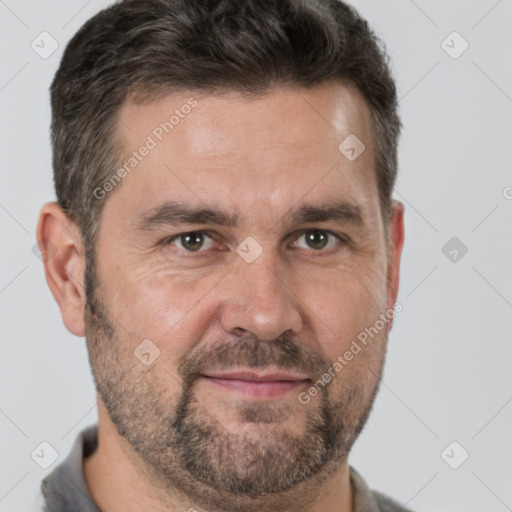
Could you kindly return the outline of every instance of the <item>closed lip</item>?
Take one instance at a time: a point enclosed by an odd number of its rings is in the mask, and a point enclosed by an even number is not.
[[[299,381],[310,380],[309,377],[291,372],[283,371],[260,372],[256,372],[248,370],[237,370],[239,371],[219,372],[215,372],[204,374],[205,377],[221,379],[230,379],[257,382],[280,381]]]

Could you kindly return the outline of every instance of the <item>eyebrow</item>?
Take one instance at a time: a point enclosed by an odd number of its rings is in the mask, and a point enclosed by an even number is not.
[[[212,207],[197,207],[174,201],[168,201],[157,207],[148,210],[140,215],[136,222],[137,229],[143,232],[152,230],[160,227],[173,226],[185,224],[204,224],[228,227],[238,227],[240,223],[240,216],[236,213]],[[311,222],[334,221],[360,226],[364,224],[363,208],[358,204],[344,200],[332,200],[317,204],[304,204],[299,207],[288,212],[283,218],[289,217],[292,223],[297,224]]]

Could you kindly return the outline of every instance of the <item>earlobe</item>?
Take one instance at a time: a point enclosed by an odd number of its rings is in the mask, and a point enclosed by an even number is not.
[[[46,281],[60,309],[63,321],[67,329],[77,336],[84,336],[85,332],[84,319],[84,308],[86,301],[84,285],[84,274],[85,264],[84,251],[80,234],[76,225],[56,202],[45,203],[40,212],[36,233],[37,240],[42,257]]]
[[[387,283],[388,285],[388,298],[387,305],[388,309],[392,309],[396,301],[399,287],[399,277],[401,256],[404,240],[404,224],[403,220],[404,210],[404,206],[400,201],[393,200],[392,211],[392,215],[389,227],[388,267]],[[392,327],[392,319],[387,326],[389,331]]]

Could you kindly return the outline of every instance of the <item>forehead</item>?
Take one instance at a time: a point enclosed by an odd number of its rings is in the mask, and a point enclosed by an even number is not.
[[[172,143],[171,139],[184,138],[191,144],[181,148],[182,152],[189,150],[197,155],[206,152],[210,155],[230,149],[244,137],[248,137],[255,142],[264,141],[269,132],[275,132],[281,127],[287,128],[275,142],[285,142],[310,144],[321,142],[330,144],[351,133],[357,132],[362,137],[366,136],[371,124],[368,106],[358,89],[349,82],[334,82],[330,81],[311,88],[281,87],[260,95],[239,93],[232,91],[221,91],[211,94],[189,91],[178,91],[138,105],[128,99],[119,110],[117,129],[121,141],[129,148],[137,146],[141,135],[151,134],[158,139],[162,138],[167,140],[156,142]],[[326,140],[327,131],[331,137]],[[373,141],[365,140],[367,145]]]
[[[369,207],[377,195],[374,167],[374,144],[372,139],[370,112],[361,94],[352,84],[328,83],[308,89],[279,88],[260,96],[247,96],[234,92],[207,94],[188,91],[175,92],[143,104],[125,103],[118,114],[117,135],[122,164],[126,164],[121,185],[108,199],[108,207],[119,209],[131,205],[127,215],[149,209],[165,201],[178,199],[182,202],[214,204],[222,203],[233,212],[249,212],[252,206],[261,209],[264,203],[266,214],[279,215],[307,196],[309,204],[316,198],[325,198],[333,201],[358,197],[360,205]],[[356,160],[348,158],[344,141],[353,146],[355,141],[365,150]]]

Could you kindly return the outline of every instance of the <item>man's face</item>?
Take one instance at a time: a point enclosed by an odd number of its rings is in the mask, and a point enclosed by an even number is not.
[[[137,163],[106,198],[96,249],[95,285],[86,310],[86,335],[97,388],[114,425],[127,442],[130,457],[143,463],[143,472],[164,487],[176,486],[195,496],[199,487],[230,495],[254,497],[286,491],[304,482],[322,478],[339,468],[365,422],[377,390],[391,321],[383,327],[337,372],[331,366],[350,349],[354,340],[392,306],[397,294],[387,281],[388,256],[373,160],[374,150],[368,108],[356,90],[335,83],[298,91],[280,89],[258,98],[244,98],[233,93],[222,96],[175,93],[139,107],[128,103],[120,110],[118,129],[126,163],[136,150]],[[350,134],[354,133],[367,148],[355,161],[337,147]],[[181,113],[169,133],[157,128],[177,110]],[[327,372],[331,377],[317,393],[310,389]],[[185,209],[211,211],[191,217]],[[337,215],[321,215],[317,210],[330,208]]]

